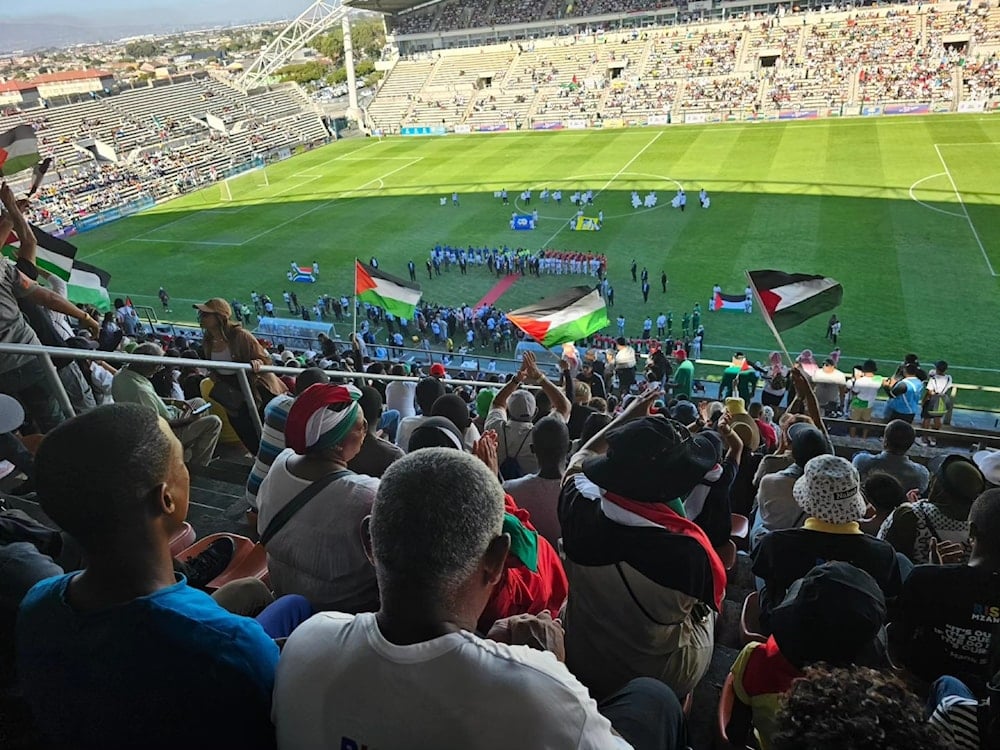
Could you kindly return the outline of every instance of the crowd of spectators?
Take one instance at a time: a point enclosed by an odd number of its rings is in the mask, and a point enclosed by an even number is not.
[[[614,33],[598,29],[538,48],[534,40],[518,45],[522,60],[498,95],[482,94],[473,104],[470,123],[493,119],[514,123],[524,118],[624,118],[731,110],[820,109],[899,102],[954,106],[959,95],[975,102],[987,100],[996,94],[995,59],[989,44],[1000,38],[1000,14],[980,6],[959,6],[955,11],[913,5],[877,10],[854,10],[848,16],[831,17],[828,12],[845,10],[834,6],[808,17],[781,7],[777,13],[734,16],[724,23],[707,25],[680,24],[660,29]],[[629,3],[573,3],[572,15],[629,6]],[[462,3],[450,3],[442,8],[462,8]],[[554,4],[545,4],[545,14],[551,13]]]

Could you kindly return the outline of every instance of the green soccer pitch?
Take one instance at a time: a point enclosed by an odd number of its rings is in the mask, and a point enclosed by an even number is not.
[[[925,362],[948,359],[957,382],[997,384],[998,272],[1000,268],[1000,116],[966,115],[484,135],[342,141],[267,167],[268,185],[255,172],[230,181],[231,202],[219,184],[77,237],[79,257],[112,273],[111,293],[161,310],[156,294],[161,284],[169,291],[177,320],[194,320],[190,303],[215,295],[248,302],[251,289],[271,295],[280,313],[282,290],[293,290],[310,305],[318,295],[352,293],[352,259],[377,256],[384,271],[406,278],[406,260],[414,259],[425,300],[445,304],[476,303],[497,280],[482,266],[428,280],[423,264],[435,243],[540,248],[607,253],[616,303],[609,316],[625,313],[628,336],[639,335],[643,318],[672,310],[677,333],[682,314],[698,302],[705,308],[716,282],[728,293],[742,293],[745,269],[768,268],[832,276],[844,284],[841,345],[845,367],[872,356],[887,369],[912,350]],[[739,312],[704,312],[707,358],[727,359],[735,348],[762,360],[775,344],[756,310],[752,316]],[[537,300],[565,285],[590,283],[584,275],[521,278],[496,304],[508,310]],[[601,232],[571,232],[569,194],[591,188],[606,221]],[[824,316],[785,334],[791,353],[811,347],[821,359],[830,349]],[[541,218],[535,231],[515,232],[508,227],[516,196],[529,187]],[[289,284],[285,275],[291,261],[306,265],[318,260],[322,271],[317,284]],[[649,268],[652,291],[647,305],[628,271],[631,260]],[[656,208],[632,210],[632,191],[658,193]],[[564,190],[562,206],[537,200],[542,187]],[[669,207],[678,184],[689,194],[685,213]],[[697,194],[703,186],[712,198],[709,210],[700,209]],[[507,189],[512,206],[504,207],[493,191]],[[986,406],[994,400],[983,395],[961,400]],[[668,292],[660,293],[660,269],[669,274]],[[450,204],[456,190],[461,205]]]

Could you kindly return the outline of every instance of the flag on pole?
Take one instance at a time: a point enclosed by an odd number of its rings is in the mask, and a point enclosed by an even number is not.
[[[355,271],[356,278],[355,291],[358,300],[383,308],[387,312],[402,318],[413,319],[415,309],[421,298],[421,290],[418,284],[407,282],[371,267],[366,267],[356,260]]]
[[[62,239],[53,236],[36,226],[30,225],[37,242],[36,257],[36,265],[40,268],[59,277],[64,281],[69,282],[75,256],[77,252],[76,246]],[[4,242],[2,249],[3,254],[12,259],[17,259],[20,243],[20,239],[12,233]]]
[[[33,167],[39,160],[35,130],[29,125],[18,125],[12,129],[0,134],[0,174],[8,176],[25,169]]]
[[[546,348],[585,338],[609,325],[607,309],[598,289],[587,286],[576,286],[533,304],[508,313],[507,319]]]
[[[32,172],[32,182],[28,194],[28,198],[32,197],[40,187],[43,180],[53,161],[52,157],[47,157],[34,165]]]
[[[748,278],[760,301],[765,319],[779,332],[792,328],[811,318],[834,309],[842,302],[843,286],[834,279],[817,275],[794,274],[771,270],[747,271]]]
[[[110,281],[110,274],[101,269],[81,261],[74,261],[71,274],[67,286],[67,295],[70,301],[78,305],[88,304],[92,305],[102,312],[107,312],[112,309],[108,288]]]

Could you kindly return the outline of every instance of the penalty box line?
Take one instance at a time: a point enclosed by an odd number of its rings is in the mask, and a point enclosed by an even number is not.
[[[338,201],[343,201],[350,193],[360,192],[373,183],[380,183],[384,188],[384,179],[422,161],[424,157],[411,157],[407,163],[378,177],[372,178],[359,186],[296,215],[287,220],[253,236],[242,242],[240,246],[249,244],[272,232],[282,228]]]
[[[934,148],[957,198],[973,236],[980,250],[991,276],[997,277],[997,273],[994,268],[990,260],[983,243],[977,230],[955,181],[950,169],[941,151],[941,144],[934,143]],[[972,144],[975,145],[984,145],[982,144]]]

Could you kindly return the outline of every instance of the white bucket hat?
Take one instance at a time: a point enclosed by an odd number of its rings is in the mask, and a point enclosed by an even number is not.
[[[858,521],[866,515],[867,504],[860,490],[860,480],[858,472],[848,460],[832,455],[820,455],[806,462],[803,475],[793,485],[793,496],[800,508],[810,516],[829,524],[844,524]]]
[[[1000,486],[1000,451],[988,450],[977,451],[973,456],[973,461],[979,468],[982,472],[987,482],[994,485]]]

